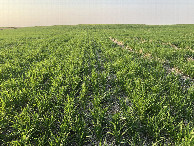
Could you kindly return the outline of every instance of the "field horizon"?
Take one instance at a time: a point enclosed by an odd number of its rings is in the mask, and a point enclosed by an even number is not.
[[[84,24],[80,23],[81,24],[77,23],[79,24],[61,24],[45,25],[40,25],[24,26],[0,26],[0,28],[19,28],[34,27],[45,27],[60,26],[72,26],[83,25],[140,25],[155,26],[165,26],[180,25],[194,25],[194,24],[187,23],[183,24],[185,23],[181,23],[167,24],[169,23],[165,24],[152,24],[140,23],[134,24],[136,23],[127,23],[129,24],[125,23],[105,23],[107,24],[102,23],[102,24],[101,23],[97,24],[99,23],[93,24],[92,23],[90,24],[91,23],[86,24],[82,23]]]

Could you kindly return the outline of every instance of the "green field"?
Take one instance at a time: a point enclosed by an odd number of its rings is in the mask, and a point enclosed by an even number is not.
[[[194,145],[194,29],[194,25],[178,25],[160,26],[138,25],[76,25],[74,26],[60,26],[38,27],[11,29],[0,30],[0,145],[70,145],[74,146],[79,145]]]

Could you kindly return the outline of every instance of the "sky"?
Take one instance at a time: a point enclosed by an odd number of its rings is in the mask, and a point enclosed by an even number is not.
[[[0,27],[10,27],[15,26],[15,27],[38,26],[61,25],[90,24],[155,24],[162,24],[160,25],[169,24],[194,24],[194,0],[0,0]]]

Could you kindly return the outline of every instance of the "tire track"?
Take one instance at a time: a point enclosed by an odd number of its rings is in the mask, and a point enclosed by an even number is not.
[[[155,61],[156,60],[163,64],[164,69],[169,73],[173,72],[174,73],[177,75],[180,75],[181,77],[181,79],[186,80],[194,81],[194,79],[193,79],[187,75],[186,75],[176,67],[175,68],[171,68],[168,62],[169,61],[164,61],[157,57],[155,57]],[[143,58],[154,59],[151,54],[148,53],[143,55],[143,52],[141,49],[139,52],[134,50],[128,46],[125,46],[123,42],[122,41],[118,41],[118,40],[111,37],[108,38],[114,43],[121,47],[123,49],[125,49],[129,51],[134,53],[139,54],[141,55],[142,53],[143,57]]]

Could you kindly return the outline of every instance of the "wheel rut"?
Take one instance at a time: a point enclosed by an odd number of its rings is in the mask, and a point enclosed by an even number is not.
[[[176,67],[172,68],[172,66],[171,68],[168,62],[170,61],[165,61],[157,57],[155,57],[153,58],[151,54],[147,53],[143,55],[143,58],[154,59],[158,61],[163,64],[164,69],[168,72],[166,73],[172,73],[172,72],[176,74],[174,75],[180,75],[182,80],[188,80],[193,82],[194,80],[194,78],[193,80],[190,76],[186,75]],[[125,45],[124,45],[123,41],[118,41],[117,39],[110,37],[108,38],[114,43],[121,47],[123,49],[125,49],[131,52],[138,54],[141,54],[139,55],[143,54],[143,51],[142,50],[138,51],[140,52],[136,51],[130,47]]]

